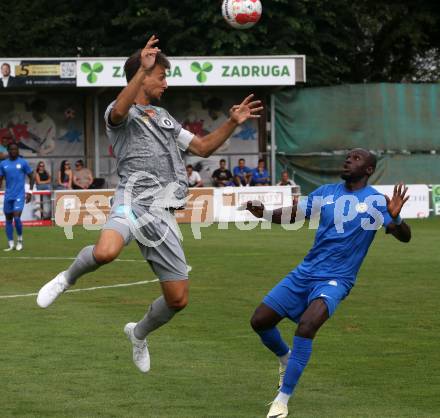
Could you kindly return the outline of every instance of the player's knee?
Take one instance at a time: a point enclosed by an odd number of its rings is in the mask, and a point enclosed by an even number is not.
[[[186,295],[180,295],[182,296],[177,296],[170,298],[167,300],[167,304],[169,308],[174,310],[179,311],[185,308],[188,304],[188,296]]]
[[[116,248],[111,246],[95,246],[93,253],[94,256],[97,263],[102,264],[106,264],[111,262],[115,259],[116,259],[119,254],[119,249]]]
[[[319,328],[319,326],[312,320],[308,319],[304,319],[299,321],[297,329],[295,335],[305,338],[310,338],[310,339],[314,338]]]
[[[256,314],[254,314],[251,319],[250,322],[250,324],[252,328],[255,332],[261,331],[265,328],[263,319],[260,315]]]

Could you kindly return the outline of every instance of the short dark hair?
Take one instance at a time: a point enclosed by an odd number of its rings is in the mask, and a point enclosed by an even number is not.
[[[9,151],[11,147],[15,146],[16,147],[18,148],[18,144],[14,142],[10,142],[7,146],[7,150]]]
[[[246,161],[245,160],[244,158],[240,158],[238,161],[238,162],[242,161]]]
[[[126,61],[124,65],[124,70],[127,82],[128,83],[134,76],[140,67],[141,63],[141,49],[139,49],[129,57]],[[171,65],[166,55],[161,52],[157,52],[156,57],[155,63],[150,72],[151,72],[156,65],[161,65],[166,69],[170,69]]]
[[[189,164],[185,167],[188,168],[194,169],[192,168],[194,167],[190,164]]]
[[[226,164],[226,160],[224,159],[220,159],[220,161],[218,162],[222,163],[220,162],[225,162]]]
[[[81,159],[77,160],[75,163],[75,165],[80,164],[82,166],[84,166],[84,161]]]
[[[261,158],[261,159],[258,160],[258,163],[263,162],[265,163],[265,160]]]
[[[11,69],[11,67],[9,63],[5,62],[2,64],[1,63],[1,67],[6,66],[10,67],[8,68]]]

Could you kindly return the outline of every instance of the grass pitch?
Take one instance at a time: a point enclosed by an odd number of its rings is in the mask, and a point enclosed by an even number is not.
[[[123,332],[124,323],[141,319],[150,302],[161,293],[158,283],[65,294],[45,311],[37,307],[34,296],[0,300],[0,417],[145,417],[190,418],[213,417],[265,417],[276,390],[278,362],[261,344],[249,327],[249,318],[267,291],[300,261],[311,246],[314,232],[306,228],[290,233],[275,225],[269,230],[238,231],[232,224],[227,231],[213,226],[202,229],[202,240],[193,239],[189,226],[182,227],[187,261],[192,266],[190,306],[149,337],[152,369],[146,376],[138,372],[131,361],[131,347]],[[440,417],[440,354],[438,333],[440,290],[439,256],[440,218],[410,222],[413,232],[411,244],[403,244],[379,231],[358,277],[358,283],[330,321],[322,328],[315,340],[312,358],[290,403],[290,417],[310,418],[375,417]],[[74,257],[83,246],[94,242],[98,233],[74,229],[74,240],[66,240],[60,228],[27,228],[24,252],[1,253],[0,296],[36,292],[43,284],[69,265],[70,261],[48,257]],[[141,258],[136,245],[132,243],[120,256],[124,259],[136,259],[140,262],[115,262],[81,279],[76,289],[155,279]],[[291,343],[295,325],[284,320],[281,327],[284,338]]]

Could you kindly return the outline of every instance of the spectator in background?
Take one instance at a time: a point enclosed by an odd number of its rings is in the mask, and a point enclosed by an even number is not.
[[[16,85],[16,82],[15,77],[11,76],[11,68],[9,63],[3,63],[1,66],[1,74],[0,85],[0,89],[3,88],[10,87]]]
[[[277,186],[296,186],[296,184],[293,180],[289,179],[289,176],[288,171],[284,171],[281,173],[281,177],[280,182],[277,183]]]
[[[234,167],[233,172],[234,178],[234,182],[236,186],[249,186],[252,178],[252,170],[245,165],[245,159],[241,158],[240,158],[238,162],[238,166]]]
[[[7,148],[8,142],[7,138],[3,137],[2,136],[0,143],[0,160],[4,160],[4,159],[8,158],[8,153]]]
[[[255,186],[266,186],[270,185],[270,178],[268,172],[265,167],[265,163],[264,159],[259,159],[257,168],[253,169],[252,172],[252,180],[251,184]]]
[[[84,166],[83,160],[77,160],[75,163],[75,168],[73,172],[73,176],[72,189],[89,189],[93,182],[93,175],[91,171]]]
[[[37,190],[50,190],[51,188],[51,177],[47,170],[46,169],[44,161],[40,161],[37,165],[35,172],[35,182]]]
[[[186,168],[188,179],[188,183],[189,187],[203,187],[203,183],[201,179],[201,177],[199,173],[192,168],[194,167],[190,164],[186,166]]]
[[[56,188],[59,189],[72,189],[72,182],[73,174],[71,169],[70,162],[66,160],[61,161],[60,169],[57,175],[57,183]]]
[[[226,161],[225,159],[221,159],[219,163],[220,167],[219,168],[215,170],[212,176],[213,182],[215,187],[221,187],[234,186],[233,177],[231,172],[226,167]]]

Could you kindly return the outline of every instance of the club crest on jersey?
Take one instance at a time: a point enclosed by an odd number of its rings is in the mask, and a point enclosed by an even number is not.
[[[357,204],[355,208],[357,213],[363,213],[367,212],[368,208],[368,205],[366,203],[362,202],[361,202]]]
[[[18,163],[17,165],[16,163],[16,168],[18,169],[22,169],[20,168],[22,167],[20,163]]]
[[[156,112],[155,110],[151,108],[148,108],[144,110],[144,114],[151,118],[154,118],[156,116]]]
[[[167,129],[173,129],[174,127],[174,123],[168,118],[165,117],[161,119],[159,123],[160,125],[161,126]]]

